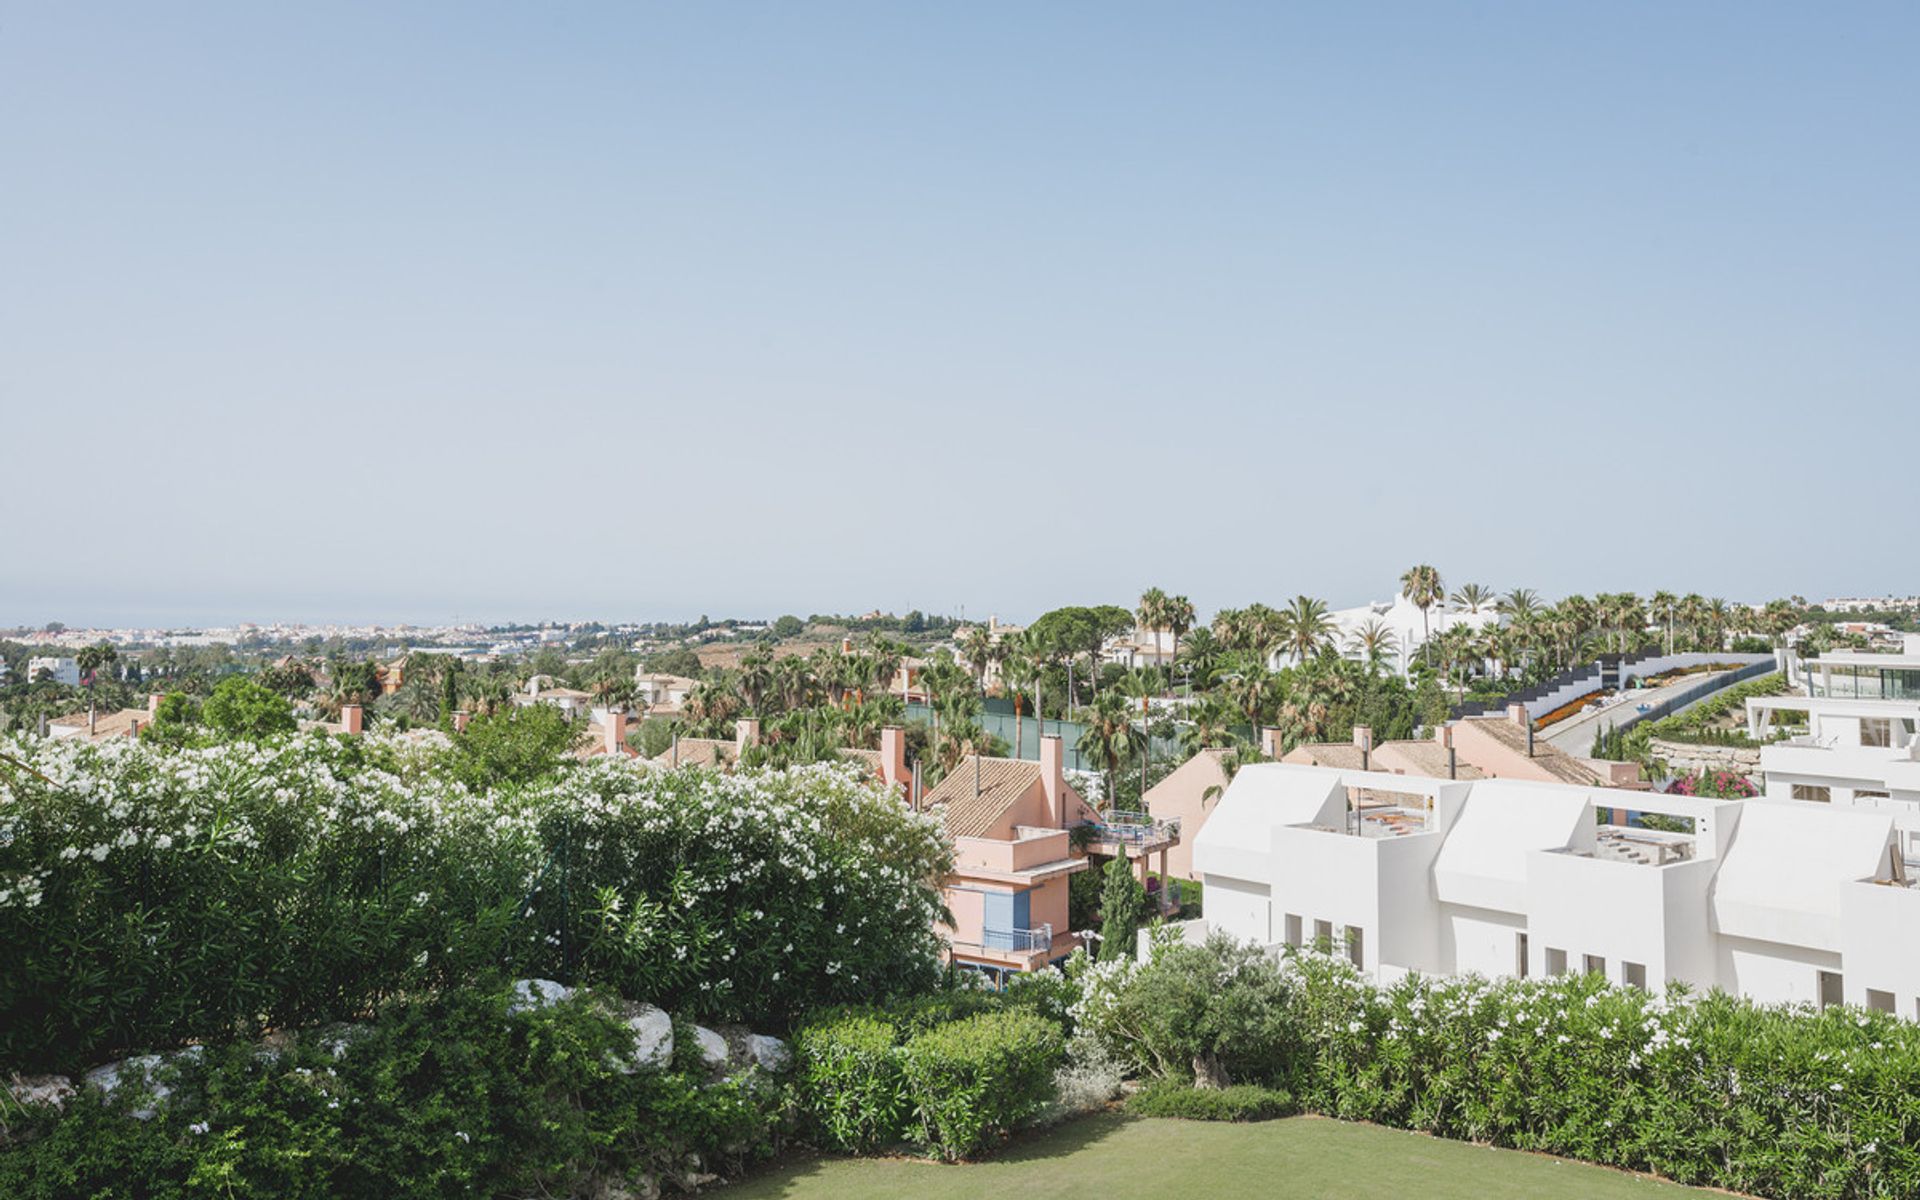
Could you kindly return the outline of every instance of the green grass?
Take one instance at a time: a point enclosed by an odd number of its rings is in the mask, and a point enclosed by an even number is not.
[[[737,1185],[705,1193],[726,1200],[867,1200],[910,1196],[918,1200],[979,1200],[998,1197],[1040,1198],[1202,1197],[1206,1200],[1369,1200],[1383,1196],[1401,1200],[1589,1200],[1707,1196],[1706,1192],[1562,1160],[1310,1116],[1245,1125],[1145,1119],[1103,1113],[1017,1143],[989,1162],[956,1166],[897,1159],[823,1159],[791,1164]]]

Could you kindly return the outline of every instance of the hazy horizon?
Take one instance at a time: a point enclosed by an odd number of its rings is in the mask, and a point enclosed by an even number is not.
[[[1920,173],[1911,153],[1920,8],[1786,5],[971,6],[333,5],[15,6],[0,27],[0,478],[0,624],[206,625],[248,621],[640,620],[910,609],[1024,620],[1060,603],[1130,602],[1148,585],[1186,593],[1202,611],[1310,594],[1342,607],[1390,597],[1404,568],[1547,595],[1665,588],[1743,600],[1920,591],[1898,536],[1917,489],[1873,436],[1916,410]]]

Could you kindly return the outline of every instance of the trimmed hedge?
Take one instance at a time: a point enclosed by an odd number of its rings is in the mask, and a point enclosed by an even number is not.
[[[943,1025],[918,1035],[903,1048],[902,1072],[915,1106],[918,1139],[949,1161],[970,1157],[1004,1138],[1019,1124],[1042,1113],[1053,1096],[1053,1074],[1065,1056],[1061,1029],[1031,1012],[1011,1010],[975,1016]]]
[[[856,1154],[910,1141],[949,1161],[970,1157],[1004,1138],[1013,1128],[1042,1114],[1054,1097],[1054,1073],[1064,1059],[1064,1038],[1059,1024],[1018,1005],[923,1025],[919,1019],[946,1007],[969,1007],[981,1001],[930,1000],[905,1005],[906,1020],[894,1020],[892,1012],[862,1011],[839,1012],[801,1030],[797,1036],[799,1100],[810,1120],[815,1140],[827,1149]]]
[[[1207,1121],[1242,1122],[1265,1120],[1291,1115],[1299,1109],[1292,1096],[1285,1090],[1249,1084],[1234,1085],[1224,1088],[1198,1088],[1170,1078],[1151,1082],[1127,1099],[1127,1110],[1139,1116]]]
[[[587,1195],[624,1188],[643,1193],[648,1179],[674,1184],[692,1172],[727,1173],[775,1152],[788,1089],[770,1078],[712,1083],[698,1071],[622,1071],[633,1050],[632,1032],[587,994],[557,1005],[509,1017],[502,992],[465,990],[394,1007],[343,1039],[309,1034],[281,1051],[241,1042],[183,1059],[164,1078],[176,1091],[149,1121],[134,1120],[127,1111],[144,1103],[130,1084],[106,1100],[90,1090],[70,1103],[64,1115],[45,1109],[6,1112],[0,1154],[0,1194],[12,1200],[69,1200],[77,1196],[171,1200],[214,1195],[256,1200],[332,1200],[336,1197],[424,1198],[513,1195]]]

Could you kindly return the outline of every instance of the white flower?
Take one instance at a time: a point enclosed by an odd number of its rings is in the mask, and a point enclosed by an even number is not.
[[[210,1123],[203,1121],[194,1123],[189,1126],[189,1131],[196,1135],[202,1135],[208,1132],[210,1128]]]
[[[89,854],[95,862],[103,862],[108,855],[111,848],[104,844],[98,844],[90,849]]]

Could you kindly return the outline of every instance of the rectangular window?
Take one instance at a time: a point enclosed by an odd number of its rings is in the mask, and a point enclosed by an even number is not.
[[[1791,788],[1791,799],[1822,803],[1829,803],[1831,799],[1831,788],[1821,785],[1793,784]]]
[[[1588,954],[1583,956],[1583,969],[1585,973],[1605,977],[1607,968],[1606,959],[1602,956]]]
[[[1519,978],[1527,978],[1529,974],[1529,938],[1527,933],[1523,931],[1516,933],[1515,960],[1515,976]]]
[[[1551,976],[1560,976],[1567,973],[1567,952],[1562,949],[1548,947],[1545,953],[1547,974]]]
[[[1819,971],[1817,979],[1818,1004],[1822,1009],[1844,1003],[1843,977],[1839,972]]]
[[[1622,982],[1629,986],[1638,988],[1644,991],[1647,987],[1646,974],[1646,968],[1644,964],[1628,961],[1622,961]]]
[[[1285,917],[1284,927],[1286,944],[1296,948],[1301,946],[1303,937],[1303,920],[1300,915],[1288,913]]]
[[[1331,921],[1325,920],[1316,920],[1314,924],[1314,947],[1330,954],[1333,940],[1333,925]]]
[[[1895,995],[1891,992],[1871,988],[1866,990],[1866,1002],[1868,1009],[1892,1014],[1895,1010]]]
[[[1886,748],[1891,746],[1891,722],[1889,718],[1861,718],[1859,723],[1861,746],[1873,748]]]
[[[1364,970],[1363,932],[1361,928],[1348,926],[1345,931],[1347,957],[1353,966]]]

